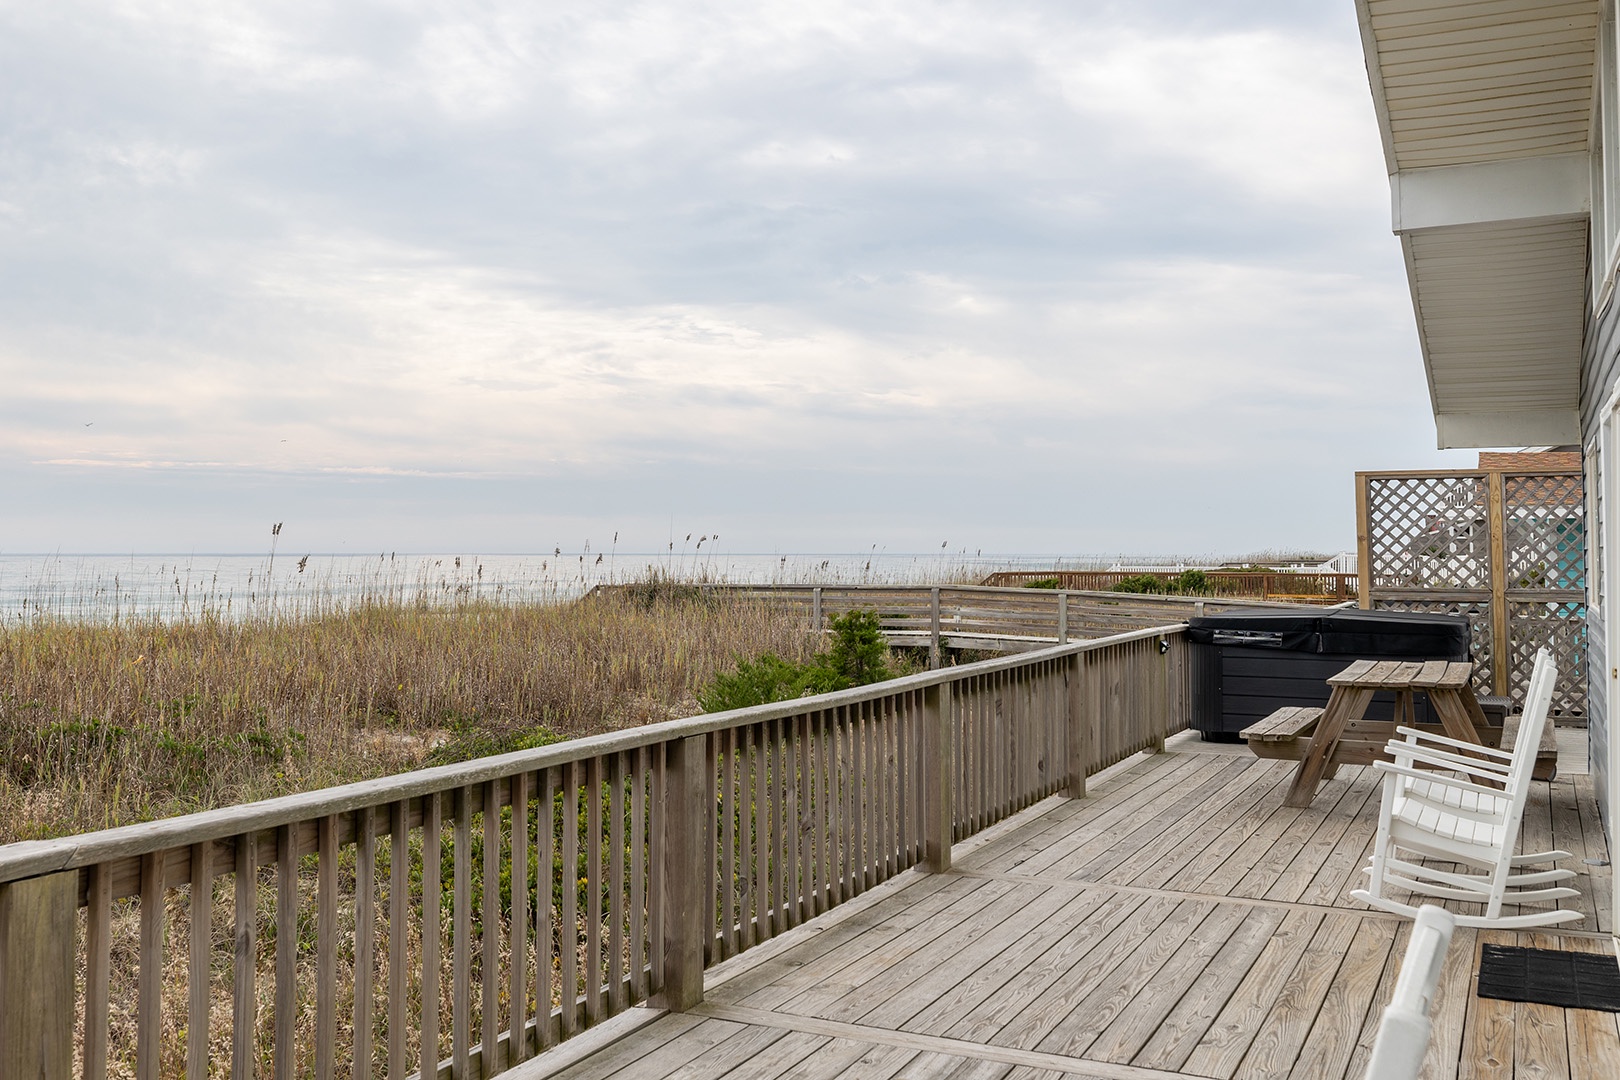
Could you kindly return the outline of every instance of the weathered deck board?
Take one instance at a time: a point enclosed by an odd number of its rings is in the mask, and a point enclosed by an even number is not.
[[[634,1080],[781,1080],[1101,1077],[1110,1080],[1162,1080],[1171,1076],[1361,1078],[1381,1011],[1392,991],[1407,936],[1404,921],[1358,904],[1346,894],[1359,884],[1377,813],[1376,773],[1344,766],[1308,809],[1283,806],[1292,765],[1185,749],[1147,757],[1094,783],[1085,801],[1051,800],[960,855],[951,874],[905,876],[788,934],[759,961],[741,957],[694,1012],[655,1020],[558,1076],[577,1080],[619,1075]],[[1473,993],[1479,947],[1489,942],[1607,951],[1609,868],[1580,862],[1580,857],[1606,858],[1589,779],[1576,773],[1541,786],[1525,819],[1524,844],[1573,850],[1586,923],[1565,934],[1459,930],[1438,989],[1426,1077],[1620,1076],[1620,1024],[1615,1015],[1482,1000]],[[550,1076],[543,1054],[509,1074],[518,1080]]]

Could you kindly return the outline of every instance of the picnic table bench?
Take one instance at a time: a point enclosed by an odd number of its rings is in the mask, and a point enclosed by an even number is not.
[[[1289,806],[1309,806],[1321,781],[1343,764],[1364,764],[1388,759],[1384,748],[1400,725],[1488,746],[1500,746],[1503,728],[1489,722],[1471,688],[1472,665],[1461,661],[1382,661],[1358,660],[1328,680],[1331,695],[1325,708],[1294,706],[1279,709],[1241,733],[1256,756],[1300,760],[1300,766],[1286,800]],[[1384,690],[1396,697],[1393,720],[1367,720],[1366,714],[1375,694]],[[1419,693],[1425,694],[1441,723],[1419,724],[1416,719],[1415,697]]]

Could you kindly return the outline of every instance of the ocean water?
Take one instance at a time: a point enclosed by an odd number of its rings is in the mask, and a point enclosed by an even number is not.
[[[473,599],[555,602],[578,597],[597,584],[630,581],[656,571],[685,579],[738,583],[902,584],[977,580],[993,570],[1033,568],[1089,569],[1107,565],[1118,556],[990,555],[963,552],[927,554],[877,552],[829,554],[717,553],[692,551],[648,553],[583,551],[518,554],[437,553],[317,554],[0,554],[0,619],[24,619],[44,616],[94,620],[136,617],[189,618],[210,614],[232,618],[338,610],[365,599],[437,603]]]

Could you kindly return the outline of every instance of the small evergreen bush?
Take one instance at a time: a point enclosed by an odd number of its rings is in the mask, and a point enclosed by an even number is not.
[[[1141,594],[1150,593],[1163,593],[1167,592],[1165,580],[1150,574],[1135,574],[1122,579],[1111,587],[1110,591]]]
[[[890,679],[896,674],[890,664],[888,644],[882,633],[881,618],[875,611],[855,610],[828,620],[834,637],[830,650],[803,664],[791,663],[769,652],[752,661],[739,660],[734,673],[720,674],[699,693],[698,701],[707,713],[748,707],[859,686]]]
[[[786,700],[839,688],[826,684],[826,673],[814,664],[794,664],[772,653],[765,653],[754,661],[738,660],[736,672],[720,674],[698,694],[698,700],[705,712],[718,712]]]

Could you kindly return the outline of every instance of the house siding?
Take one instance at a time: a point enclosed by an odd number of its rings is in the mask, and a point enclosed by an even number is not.
[[[1604,589],[1615,587],[1613,566],[1599,567],[1597,546],[1600,541],[1599,522],[1617,509],[1604,506],[1600,512],[1591,514],[1587,529],[1587,611],[1588,733],[1590,764],[1597,798],[1611,847],[1615,845],[1616,824],[1608,817],[1608,715],[1606,707],[1609,662],[1602,605],[1598,601],[1598,576],[1605,575]],[[1611,300],[1602,311],[1588,317],[1582,366],[1581,421],[1583,449],[1587,451],[1584,481],[1589,495],[1589,506],[1596,510],[1603,491],[1599,476],[1593,475],[1599,414],[1620,377],[1620,303]]]

